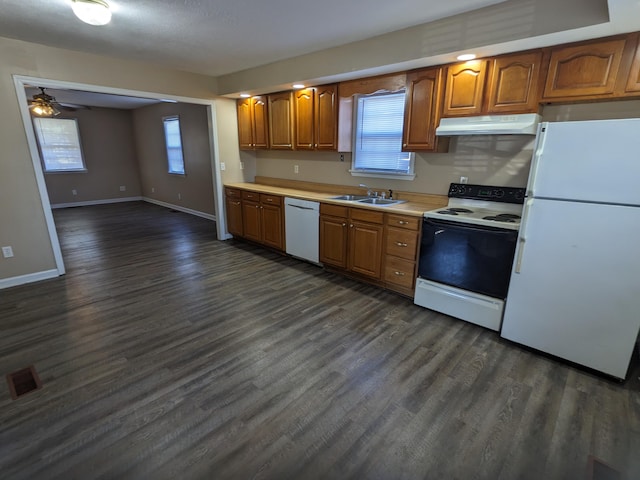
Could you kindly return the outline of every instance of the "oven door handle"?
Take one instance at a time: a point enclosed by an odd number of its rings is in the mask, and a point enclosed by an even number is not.
[[[497,227],[490,227],[472,224],[464,224],[453,221],[437,220],[429,218],[423,219],[424,225],[430,225],[438,229],[446,228],[447,229],[455,229],[461,231],[465,231],[482,232],[483,234],[487,234],[501,236],[509,236],[516,237],[518,233],[516,230],[504,229]]]

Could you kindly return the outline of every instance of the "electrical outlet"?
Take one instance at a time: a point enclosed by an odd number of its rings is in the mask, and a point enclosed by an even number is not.
[[[181,198],[181,193],[178,193],[177,195],[179,200],[181,200],[182,196]]]
[[[77,191],[76,189],[72,189],[72,195],[75,196],[77,195]]]
[[[244,162],[241,161],[240,164],[240,170],[244,170]]]
[[[155,193],[155,188],[153,187],[151,187],[151,193]]]
[[[121,192],[126,191],[126,186],[123,185],[119,187],[119,189]]]
[[[220,165],[220,169],[221,171],[225,171],[226,170],[226,166],[224,162],[221,162]]]
[[[14,256],[14,254],[11,246],[3,246],[2,249],[2,253],[4,258],[9,258]]]
[[[298,165],[294,165],[294,173],[297,174],[299,173],[299,167]]]
[[[463,184],[467,184],[468,182],[468,177],[466,176],[462,176],[460,177],[460,181],[459,183]]]
[[[344,154],[340,154],[340,162],[344,162],[345,160]]]

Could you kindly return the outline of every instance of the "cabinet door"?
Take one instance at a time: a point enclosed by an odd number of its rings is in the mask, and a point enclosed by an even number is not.
[[[619,39],[605,42],[558,48],[552,51],[544,92],[544,99],[552,99],[557,100],[582,96],[609,95],[614,93],[619,68],[625,44],[625,39]]]
[[[243,236],[242,205],[240,200],[232,198],[227,197],[226,200],[227,228],[230,234],[238,236]]]
[[[436,142],[435,129],[439,121],[439,116],[442,81],[442,71],[439,67],[408,73],[407,78],[407,87],[403,136],[403,151],[430,151],[435,149]]]
[[[354,272],[374,278],[379,279],[381,276],[381,262],[382,252],[383,226],[372,224],[353,221],[349,224],[349,269]]]
[[[337,103],[337,85],[327,85],[316,87],[315,92],[314,114],[315,128],[315,140],[314,147],[318,150],[337,150],[337,116],[338,112]]]
[[[267,103],[265,96],[257,96],[252,98],[252,109],[254,146],[256,148],[261,148],[265,149],[269,147],[268,138],[268,126]]]
[[[254,142],[253,135],[252,104],[252,98],[240,99],[237,102],[237,116],[238,126],[239,148],[242,149],[253,149]]]
[[[481,114],[487,68],[487,60],[475,60],[461,64],[449,66],[447,70],[447,75],[443,113],[444,117],[471,115]]]
[[[282,210],[280,206],[264,204],[266,205],[261,205],[262,225],[262,241],[264,244],[280,250],[284,250],[284,228]]]
[[[320,262],[326,264],[342,268],[347,268],[347,234],[348,230],[346,218],[333,217],[320,215],[320,243],[319,256]]]
[[[295,126],[295,149],[302,150],[310,150],[314,149],[314,88],[306,88],[294,92]]]
[[[541,52],[526,54],[520,54],[498,57],[492,61],[491,77],[488,87],[488,103],[487,112],[492,113],[537,113],[539,108],[539,75],[542,58]]]
[[[640,92],[640,38],[638,38],[638,43],[635,50],[635,54],[626,86],[625,92]]]
[[[278,94],[268,95],[268,115],[269,121],[268,128],[270,149],[286,149],[291,150],[294,144],[293,137],[293,96],[292,92],[283,92]]]
[[[244,200],[242,202],[242,209],[243,231],[244,237],[251,240],[259,242],[261,241],[261,230],[260,226],[261,222],[260,203]]]

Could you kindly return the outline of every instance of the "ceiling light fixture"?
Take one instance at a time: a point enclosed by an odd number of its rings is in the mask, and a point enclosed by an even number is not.
[[[44,88],[39,87],[42,93],[34,95],[32,100],[30,102],[29,108],[31,112],[34,116],[43,117],[53,117],[59,115],[61,112],[52,104],[55,102],[55,98],[45,93]]]
[[[72,8],[75,15],[82,21],[88,24],[99,26],[108,24],[111,19],[111,12],[107,3],[102,0],[72,0]]]
[[[301,84],[294,84],[291,86],[295,89],[300,89],[305,88],[305,85]]]
[[[241,93],[240,96],[242,98],[250,98],[251,96],[250,94],[246,93]]]
[[[457,55],[457,60],[462,61],[467,61],[472,60],[476,58],[476,55],[471,53],[467,54],[462,54],[458,56]]]

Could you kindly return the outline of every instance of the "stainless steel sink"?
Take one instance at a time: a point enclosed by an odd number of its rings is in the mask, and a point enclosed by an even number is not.
[[[406,201],[400,200],[386,199],[378,197],[369,197],[358,201],[358,203],[377,205],[389,205],[403,203]]]
[[[369,197],[365,195],[342,195],[340,196],[332,197],[330,198],[334,200],[355,201],[359,201],[364,199],[368,199]]]

